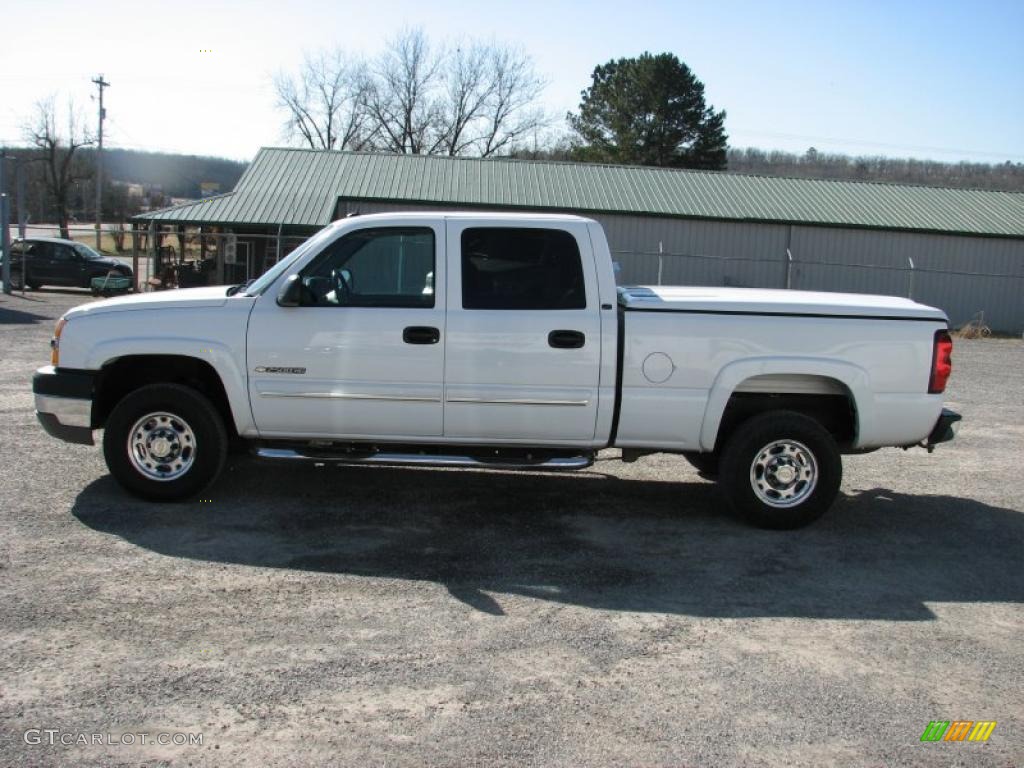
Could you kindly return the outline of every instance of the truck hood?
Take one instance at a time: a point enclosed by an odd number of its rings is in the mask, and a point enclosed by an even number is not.
[[[138,293],[80,305],[67,312],[64,316],[69,319],[76,317],[112,312],[157,309],[178,309],[199,308],[223,306],[229,299],[227,295],[228,286],[224,285],[143,293]]]
[[[933,320],[943,322],[949,320],[942,310],[915,302],[909,299],[892,296],[772,289],[658,286],[620,287],[619,302],[628,309],[704,313],[828,316]]]

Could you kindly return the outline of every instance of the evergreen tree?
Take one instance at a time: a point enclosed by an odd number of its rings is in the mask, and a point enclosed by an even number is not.
[[[578,114],[569,113],[568,122],[575,133],[574,154],[580,160],[685,168],[724,169],[726,164],[727,136],[724,129],[725,112],[716,110],[705,102],[704,85],[682,61],[671,53],[653,54],[645,53],[636,58],[621,58],[596,67],[592,75],[592,84],[583,92]]]

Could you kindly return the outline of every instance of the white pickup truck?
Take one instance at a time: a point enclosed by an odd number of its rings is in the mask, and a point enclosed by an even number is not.
[[[958,415],[942,408],[952,346],[944,312],[902,298],[773,290],[679,287],[617,288],[609,246],[598,223],[576,216],[496,213],[403,213],[350,217],[326,227],[252,283],[128,296],[76,306],[59,321],[52,343],[52,364],[36,372],[33,385],[38,418],[50,435],[92,445],[92,430],[104,428],[103,447],[109,470],[126,489],[149,500],[174,500],[196,495],[220,474],[230,445],[248,444],[261,457],[361,463],[548,469],[585,468],[601,448],[619,447],[626,462],[652,452],[680,453],[721,486],[731,508],[759,526],[790,529],[810,522],[829,508],[841,485],[841,455],[888,446],[933,446],[952,437]]]

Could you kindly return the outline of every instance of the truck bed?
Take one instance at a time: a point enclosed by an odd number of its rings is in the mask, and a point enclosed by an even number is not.
[[[760,315],[850,317],[901,320],[923,320],[946,321],[946,315],[940,310],[898,297],[844,293],[818,292],[772,289],[672,286],[637,286],[619,288],[619,304],[628,310],[720,314],[749,314]]]

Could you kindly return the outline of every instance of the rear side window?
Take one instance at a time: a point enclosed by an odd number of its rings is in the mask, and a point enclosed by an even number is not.
[[[47,259],[52,257],[52,248],[51,243],[25,242],[25,254],[31,259]]]
[[[586,301],[581,257],[575,237],[563,230],[535,228],[502,228],[483,227],[464,229],[461,240],[462,302],[463,309],[545,310],[585,309]]]

